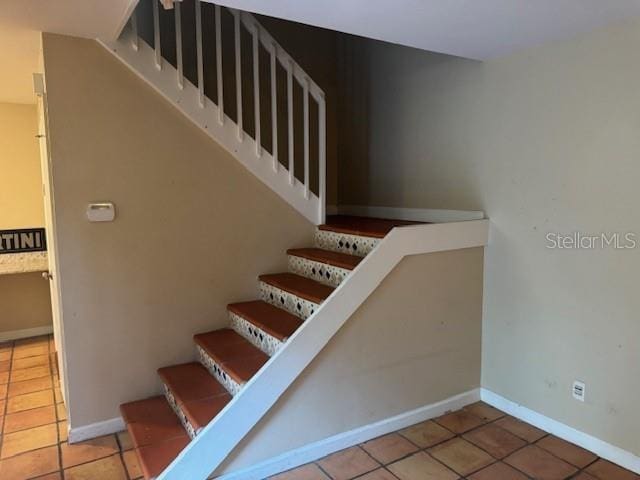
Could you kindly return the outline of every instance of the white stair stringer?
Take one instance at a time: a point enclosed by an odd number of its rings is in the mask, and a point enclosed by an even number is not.
[[[471,221],[407,226],[393,229],[353,271],[254,376],[236,393],[231,401],[166,468],[156,480],[204,480],[217,469],[229,454],[266,413],[327,344],[350,317],[405,256],[485,246],[488,240],[488,220]]]
[[[144,41],[133,42],[136,37],[127,26],[118,40],[111,42],[101,42],[103,46],[131,70],[152,87],[214,140],[224,147],[253,174],[312,223],[319,224],[323,222],[324,210],[319,198],[309,190],[307,199],[305,185],[295,178],[291,179],[288,171],[275,162],[275,168],[273,157],[266,149],[262,148],[262,153],[259,157],[256,152],[256,143],[252,137],[245,132],[239,137],[237,124],[225,114],[222,125],[218,119],[219,114],[217,105],[205,96],[201,106],[198,89],[185,78],[181,89],[176,80],[178,74],[176,68],[162,57],[161,68],[156,68],[155,51]]]

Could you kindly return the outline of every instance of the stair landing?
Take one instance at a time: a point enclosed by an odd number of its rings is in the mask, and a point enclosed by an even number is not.
[[[393,228],[397,227],[421,224],[426,222],[409,221],[345,215],[332,215],[327,217],[326,223],[317,227],[321,230],[353,235],[357,235],[378,238],[384,238]]]

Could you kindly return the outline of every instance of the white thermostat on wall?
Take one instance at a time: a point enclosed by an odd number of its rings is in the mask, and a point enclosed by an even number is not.
[[[87,219],[91,222],[112,222],[115,218],[115,207],[113,203],[109,202],[98,202],[94,203],[90,203],[87,207],[86,213],[87,215]]]

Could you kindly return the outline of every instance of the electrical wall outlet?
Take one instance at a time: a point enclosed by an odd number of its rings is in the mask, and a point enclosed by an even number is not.
[[[585,400],[585,396],[586,386],[584,382],[578,381],[574,381],[573,384],[572,390],[572,394],[573,398],[579,401],[584,402]]]

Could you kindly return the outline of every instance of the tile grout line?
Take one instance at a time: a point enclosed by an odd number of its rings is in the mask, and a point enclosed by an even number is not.
[[[399,478],[392,472],[388,470],[387,466],[399,461],[403,460],[418,452],[415,452],[408,454],[389,463],[384,463],[378,460],[362,446],[368,442],[364,442],[357,445],[363,451],[371,458],[377,463],[379,464],[379,467],[369,472],[364,473],[354,478],[358,478],[368,474],[381,468],[385,470],[395,478]],[[419,449],[420,447],[414,444],[414,443],[407,439],[411,443]],[[384,436],[393,434],[398,432],[391,432],[388,434],[382,436]]]
[[[376,464],[375,468],[350,478],[350,480],[358,480],[378,470],[382,470],[393,478],[398,478],[388,467],[396,463],[403,461],[408,458],[421,452],[425,454],[435,462],[442,465],[450,471],[459,476],[458,472],[444,462],[435,457],[430,451],[448,442],[459,440],[465,442],[483,452],[493,461],[463,476],[460,474],[460,480],[468,479],[478,473],[499,463],[507,466],[522,474],[525,478],[532,479],[529,475],[510,463],[504,461],[509,457],[529,447],[534,446],[541,450],[547,455],[576,469],[575,473],[568,476],[567,479],[574,479],[583,473],[588,473],[586,469],[603,459],[589,451],[578,446],[575,446],[592,454],[594,459],[582,467],[578,466],[548,450],[538,443],[547,438],[555,438],[552,434],[498,410],[501,415],[496,418],[490,419],[485,415],[476,414],[464,408],[449,412],[436,418],[429,419],[417,424],[432,422],[454,436],[437,442],[427,447],[421,447],[402,433],[400,433],[408,427],[376,437],[379,438],[389,435],[396,435],[403,439],[416,448],[416,451],[404,455],[388,462],[384,462],[376,458],[363,447],[369,441],[367,441],[352,446],[362,452]],[[501,458],[496,457],[480,445],[469,439],[464,437],[490,425],[523,441],[524,445],[514,449]],[[56,392],[55,372],[54,365],[55,359],[52,352],[52,345],[49,338],[47,344],[47,364],[49,368],[49,377],[51,381],[51,387],[33,392],[29,392],[21,395],[27,395],[44,391],[50,391],[53,399],[53,404],[55,420],[56,436],[57,441],[56,445],[58,457],[59,469],[48,474],[58,473],[63,480],[66,476],[62,460],[62,446],[61,435],[59,426],[62,421],[59,414]],[[484,423],[482,423],[459,433],[454,432],[437,420],[445,416],[462,410]],[[15,358],[16,348],[15,342],[10,342],[9,366],[10,365],[7,377],[6,390],[4,396],[0,400],[4,400],[4,407],[0,413],[3,422],[2,429],[3,433],[6,426],[6,419],[8,415],[14,415],[7,413],[9,407],[8,403],[9,399],[19,396],[9,397],[9,387],[16,371],[25,370],[23,369],[13,369],[14,361],[29,357]],[[496,423],[507,418],[531,427],[536,428],[543,435],[531,441]],[[119,460],[124,473],[124,478],[128,480],[133,480],[128,470],[124,457],[123,445],[120,438],[117,433],[112,434],[113,435],[118,454],[111,454],[74,465],[68,468],[74,468],[79,466],[88,464],[111,457],[115,457]],[[335,479],[318,463],[324,459],[319,459],[309,463],[314,465],[329,479]],[[20,453],[7,458],[12,458],[27,453],[51,447],[49,445]],[[30,408],[16,412],[14,414],[32,411],[45,406],[41,407]],[[2,452],[4,435],[0,435],[0,452]],[[10,433],[15,433],[34,428],[41,427],[39,426],[18,430]],[[336,453],[349,449],[345,448],[324,457],[326,458]],[[45,376],[23,381],[36,380]],[[559,439],[571,445],[576,445]],[[529,438],[534,438],[530,434]]]
[[[119,456],[121,463],[122,463],[125,474],[127,480],[133,480],[130,475],[125,461],[124,458],[124,452],[123,447],[118,434],[116,432],[115,436],[117,447],[118,445]]]
[[[8,394],[12,370],[13,359],[14,349],[14,341],[10,342],[11,348],[10,346],[9,371],[7,377],[7,390],[4,395],[5,399],[2,411],[2,435],[0,435],[0,456],[3,448],[4,438],[4,426],[6,418],[6,411],[8,407]]]
[[[503,412],[503,416],[490,420],[483,424],[458,434],[451,432],[457,436],[455,438],[459,438],[468,442],[486,453],[492,458],[496,459],[496,461],[482,468],[485,468],[499,462],[508,465],[529,478],[527,474],[516,467],[504,461],[508,457],[530,446],[536,446],[555,458],[577,469],[577,471],[574,476],[580,474],[589,466],[598,461],[600,457],[596,456],[596,459],[583,468],[573,464],[566,460],[559,457],[553,453],[537,445],[538,442],[545,438],[552,436],[550,433],[540,429],[537,429],[545,433],[543,436],[531,442],[498,425],[493,426],[512,435],[526,442],[523,446],[517,448],[501,459],[497,459],[489,452],[479,445],[464,438],[463,436],[476,430],[495,423],[504,418],[513,418],[521,422],[522,421]],[[453,440],[453,438],[439,443],[427,448],[432,448],[447,441]],[[445,429],[450,430],[433,419],[433,421]],[[476,474],[480,470],[471,473],[470,475]],[[482,418],[476,415],[475,417]],[[467,413],[474,415],[470,412]]]
[[[468,443],[488,455],[492,462],[459,478],[466,479],[493,465],[502,464],[514,469],[528,479],[532,478],[527,473],[523,472],[516,467],[504,461],[508,457],[530,446],[535,446],[551,456],[577,470],[567,479],[573,479],[586,472],[588,467],[599,461],[601,457],[597,456],[590,462],[582,467],[560,457],[537,444],[542,440],[553,435],[541,429],[544,435],[532,441],[521,437],[499,425],[493,426],[525,442],[522,446],[515,449],[508,454],[501,458],[497,458],[481,446],[465,438],[463,436],[482,428],[494,424],[504,418],[514,418],[503,412],[498,418],[490,419],[468,412],[466,412],[484,421],[480,425],[460,433],[453,432],[435,419],[431,419],[424,422],[432,421],[455,436],[424,448],[414,442],[400,433],[403,429],[380,436],[396,434],[417,448],[418,450],[395,459],[389,463],[384,463],[375,458],[363,447],[367,442],[354,445],[364,452],[379,465],[374,471],[381,468],[388,472],[394,478],[398,478],[388,468],[389,466],[421,452],[426,454],[435,461],[457,474],[452,468],[436,458],[428,451],[438,446],[455,439],[459,439]],[[329,478],[334,479],[318,464],[322,459],[313,462]],[[358,475],[350,480],[356,480],[370,474],[371,470]]]
[[[55,391],[56,385],[54,378],[53,362],[52,358],[51,345],[51,338],[48,344],[49,359],[50,377],[53,390],[54,413],[56,420],[56,433],[58,441],[56,447],[58,455],[59,469],[57,473],[59,473],[62,480],[66,479],[65,478],[64,468],[62,455],[62,451],[61,447],[62,443],[60,436],[60,421],[58,413],[58,409],[56,401]]]
[[[51,347],[50,338],[47,338],[47,354],[47,363],[49,370],[49,376],[52,387],[9,397],[9,389],[14,371],[19,371],[25,369],[13,369],[13,360],[20,360],[24,358],[29,358],[42,355],[35,355],[18,359],[15,358],[15,341],[13,344],[11,354],[11,366],[8,378],[6,398],[7,404],[9,398],[13,398],[24,395],[46,391],[50,390],[53,401],[52,406],[54,413],[55,420],[53,422],[17,430],[11,434],[25,431],[33,428],[37,428],[50,425],[55,425],[57,441],[55,445],[48,445],[18,453],[6,458],[8,459],[17,457],[21,455],[53,447],[55,447],[58,455],[59,467],[56,471],[43,474],[46,475],[60,473],[63,480],[64,476],[61,465],[60,439],[58,425],[58,416],[55,398],[55,389],[54,374],[51,363]],[[8,414],[8,404],[3,415],[3,431],[6,424],[6,418],[8,415],[19,414],[30,411],[49,406],[49,405],[22,410]],[[43,376],[23,381],[37,380],[48,376]],[[0,445],[3,440],[4,435],[0,435]],[[30,369],[35,367],[26,367]],[[21,382],[12,382],[16,384]]]

